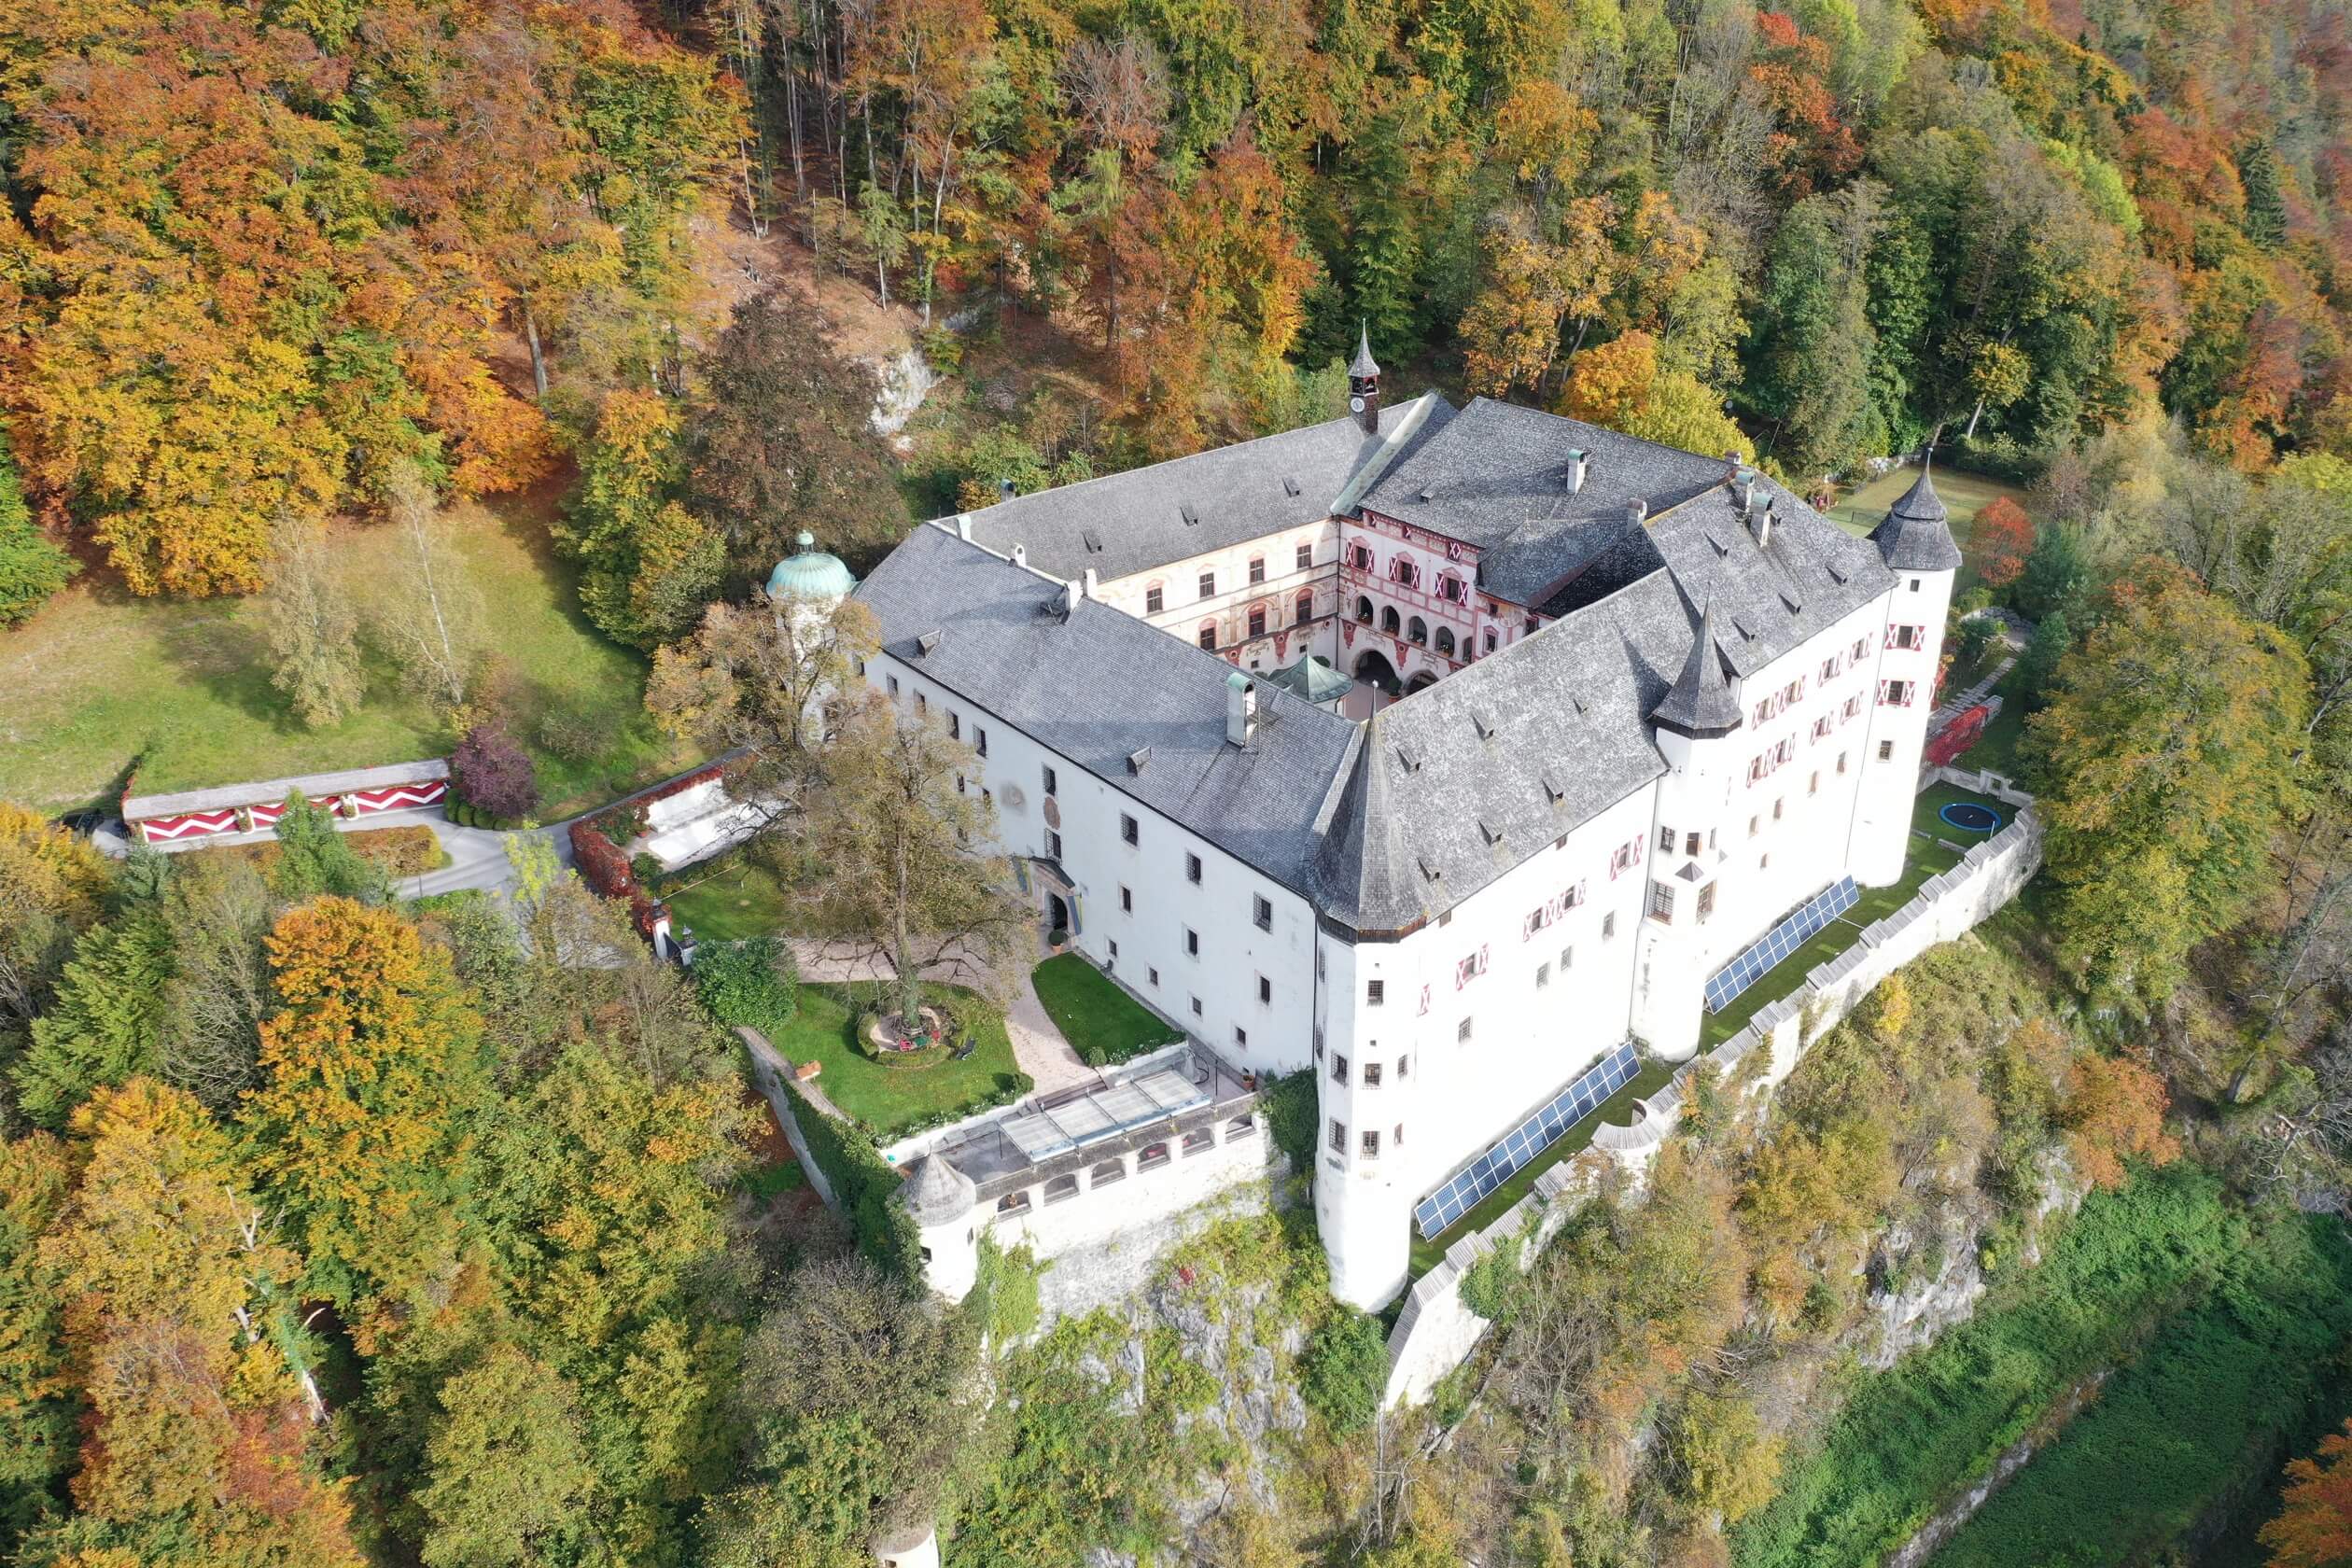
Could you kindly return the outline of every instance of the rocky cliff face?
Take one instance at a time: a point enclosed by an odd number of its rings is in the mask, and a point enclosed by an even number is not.
[[[1983,1236],[1994,1216],[1990,1204],[1973,1195],[1939,1212],[1934,1224],[1919,1228],[1894,1226],[1883,1235],[1869,1262],[1870,1278],[1883,1282],[1867,1297],[1865,1317],[1850,1337],[1863,1365],[1880,1371],[1971,1317],[1987,1287]],[[2021,1254],[1995,1261],[1997,1267],[2029,1267],[2039,1262],[2041,1223],[2057,1211],[2072,1212],[2081,1202],[2083,1187],[2062,1157],[2053,1155],[2043,1163],[2039,1200]]]

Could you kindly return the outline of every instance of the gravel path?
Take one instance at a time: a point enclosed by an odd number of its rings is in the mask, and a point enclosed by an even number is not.
[[[1036,1092],[1043,1094],[1075,1085],[1099,1083],[1099,1071],[1085,1063],[1048,1017],[1034,989],[1029,968],[1021,969],[1005,1023],[1017,1065],[1036,1082]],[[896,973],[888,962],[871,954],[847,955],[839,947],[816,939],[789,938],[803,980],[828,983],[891,978]],[[950,982],[959,979],[951,963],[934,968],[927,977]]]

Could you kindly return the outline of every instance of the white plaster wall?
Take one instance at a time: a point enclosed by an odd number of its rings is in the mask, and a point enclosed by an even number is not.
[[[1329,518],[1099,583],[1095,597],[1196,645],[1202,623],[1214,621],[1218,627],[1218,651],[1244,669],[1269,670],[1295,660],[1303,649],[1330,656],[1339,523]],[[1267,635],[1259,640],[1247,638],[1248,610],[1256,604],[1266,608]],[[1315,594],[1314,618],[1303,627],[1296,617],[1296,597],[1303,589]],[[1249,562],[1255,557],[1265,563],[1265,581],[1254,585],[1248,581]],[[1197,592],[1202,572],[1215,573],[1215,592],[1205,599]],[[1147,610],[1149,588],[1161,587],[1164,607],[1156,613]],[[1303,570],[1296,566],[1296,548],[1303,543],[1310,548],[1312,564]]]
[[[1990,777],[1939,770],[1937,776],[2001,795],[2022,807],[2015,821],[1973,849],[1959,867],[1927,882],[1911,903],[1866,930],[1860,942],[1838,959],[1815,968],[1797,991],[1761,1010],[1753,1024],[1705,1058],[1729,1080],[1735,1071],[1750,1095],[1768,1096],[1793,1071],[1809,1044],[1829,1029],[1885,977],[1939,944],[1958,938],[2005,905],[2030,879],[2041,862],[2042,825],[2024,801]],[[1539,1226],[1521,1264],[1526,1267],[1583,1196],[1575,1161],[1546,1172],[1535,1192],[1482,1233],[1458,1240],[1442,1262],[1415,1282],[1390,1339],[1391,1371],[1385,1396],[1389,1404],[1418,1404],[1470,1353],[1489,1325],[1461,1300],[1461,1277],[1480,1254],[1533,1224]],[[1645,1103],[1648,1113],[1631,1125],[1603,1124],[1592,1145],[1640,1177],[1680,1114],[1681,1078]]]
[[[1919,777],[1928,722],[1937,702],[1936,683],[1955,572],[1900,572],[1884,611],[1880,664],[1872,689],[1872,717],[1867,764],[1872,773],[1909,782]],[[1856,821],[1850,858],[1860,882],[1882,887],[1900,878],[1908,847],[1912,800],[1909,791],[1872,789],[1865,792]],[[1915,694],[1908,707],[1883,705],[1877,701],[1878,683],[1893,679],[1916,682]],[[1924,647],[1907,650],[1892,647],[1892,627],[1905,624],[1924,626]],[[1878,754],[1882,742],[1890,743],[1891,755],[1883,761]]]
[[[1451,914],[1394,943],[1351,943],[1323,937],[1325,1057],[1317,1065],[1322,1121],[1315,1200],[1338,1295],[1366,1308],[1390,1300],[1404,1282],[1414,1204],[1518,1124],[1532,1109],[1627,1037],[1631,1001],[1634,931],[1646,882],[1645,859],[1612,878],[1611,857],[1620,846],[1645,844],[1655,811],[1650,789],[1636,791],[1514,869]],[[1530,937],[1526,917],[1580,882],[1586,901]],[[1457,986],[1457,965],[1483,950],[1486,973]],[[1381,1154],[1368,1159],[1361,1149],[1365,1129],[1382,1133]],[[1344,1155],[1331,1150],[1328,1133],[1335,1119],[1348,1129]],[[1382,1066],[1380,1087],[1364,1084],[1365,1063]],[[1384,982],[1384,1003],[1367,1005],[1368,985]],[[1333,1076],[1337,1055],[1349,1057],[1348,1083]],[[1458,1038],[1463,1018],[1472,1020],[1471,1038]],[[1398,1076],[1398,1058],[1407,1057],[1410,1072]]]
[[[885,693],[889,676],[899,679],[901,708],[912,713],[918,693],[933,716],[957,715],[964,742],[974,747],[985,730],[988,749],[966,781],[972,790],[987,789],[996,804],[1000,851],[1019,857],[1050,855],[1044,769],[1055,769],[1061,866],[1076,886],[1074,945],[1236,1066],[1269,1073],[1292,1070],[1309,1060],[1313,1004],[1313,914],[1306,900],[997,718],[985,714],[889,654],[868,660],[868,681]],[[1272,904],[1271,930],[1255,926],[1253,897]],[[1139,843],[1130,847],[1122,837],[1122,814],[1137,819]],[[1048,888],[1032,873],[1032,897],[1043,919]],[[1186,854],[1200,857],[1203,879],[1197,885],[1187,879]],[[1198,933],[1199,955],[1187,951],[1186,931]],[[1271,1001],[1260,1001],[1259,977],[1269,981]]]
[[[1003,1250],[1027,1243],[1042,1260],[1146,1230],[1233,1187],[1265,1180],[1278,1154],[1259,1117],[1253,1116],[1250,1132],[1229,1136],[1221,1122],[1215,1129],[1217,1141],[1204,1152],[1184,1155],[1181,1137],[1170,1135],[1169,1164],[1141,1171],[1137,1153],[1105,1155],[1096,1165],[1117,1161],[1127,1175],[1096,1190],[1092,1179],[1095,1164],[1080,1174],[1077,1196],[1048,1205],[1042,1183],[1028,1190],[1029,1209],[1013,1214],[997,1212],[997,1200],[989,1200],[974,1210],[974,1218]]]

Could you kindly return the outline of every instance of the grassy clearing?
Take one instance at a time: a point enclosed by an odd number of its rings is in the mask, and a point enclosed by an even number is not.
[[[800,988],[798,1012],[790,1026],[771,1043],[792,1063],[814,1060],[821,1065],[817,1085],[832,1102],[872,1132],[885,1137],[947,1118],[947,1113],[1007,1102],[1026,1092],[1001,1017],[990,1016],[978,1029],[973,1057],[961,1062],[945,1060],[923,1069],[883,1068],[866,1057],[853,1042],[851,1006],[847,987],[806,984]],[[949,987],[926,986],[933,995],[952,995]]]
[[[143,791],[178,790],[443,755],[453,740],[433,710],[380,665],[361,708],[332,728],[312,731],[293,720],[271,682],[261,605],[252,600],[139,599],[122,591],[104,569],[91,569],[23,627],[0,634],[0,687],[10,694],[0,716],[0,792],[48,811],[110,800],[135,758]],[[552,497],[546,492],[461,508],[463,553],[486,606],[487,641],[509,667],[517,735],[534,753],[550,820],[593,806],[686,764],[642,714],[643,660],[605,639],[578,614],[571,571],[553,556],[544,525]],[[366,584],[386,579],[399,541],[386,528],[356,526],[342,529],[336,550],[367,605]],[[558,712],[580,737],[564,756],[546,745],[539,727]]]
[[[1967,559],[1955,586],[1955,596],[1979,583],[1978,562],[1970,542],[1971,525],[1977,512],[1997,497],[2006,496],[2025,506],[2026,493],[2023,487],[1979,474],[1938,467],[1933,475],[1936,491],[1946,507],[1950,526]],[[1890,507],[1918,478],[1916,466],[1903,466],[1852,492],[1827,513],[1830,519],[1853,533],[1864,536],[1882,522]]]
[[[1141,1005],[1078,954],[1069,953],[1050,958],[1036,967],[1031,978],[1044,1011],[1085,1063],[1098,1067],[1124,1062],[1155,1047],[1183,1039],[1183,1032]]]
[[[784,926],[786,911],[785,891],[772,871],[739,853],[728,859],[691,885],[665,889],[663,896],[675,917],[702,940],[730,942],[779,931]],[[699,875],[698,867],[688,875]]]
[[[2054,1240],[2040,1266],[2001,1273],[1977,1316],[1881,1374],[1857,1374],[1843,1407],[1808,1450],[1791,1457],[1779,1495],[1732,1533],[1733,1559],[1740,1568],[1863,1568],[1879,1563],[1959,1490],[1973,1483],[2006,1447],[2024,1435],[2067,1389],[2141,1342],[2149,1328],[2201,1291],[2247,1246],[2246,1227],[2210,1174],[2181,1162],[2113,1193],[2094,1194]],[[2027,1550],[1987,1560],[2008,1563],[2075,1561]],[[2170,1412],[2173,1430],[2201,1413],[2185,1406]]]

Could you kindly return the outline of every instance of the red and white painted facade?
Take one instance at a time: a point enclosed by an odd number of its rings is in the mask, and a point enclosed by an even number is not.
[[[127,832],[142,842],[160,847],[182,845],[231,834],[273,831],[289,799],[296,791],[344,819],[355,819],[389,811],[437,806],[446,802],[449,787],[447,762],[431,759],[414,763],[151,796],[124,795],[119,805]]]

